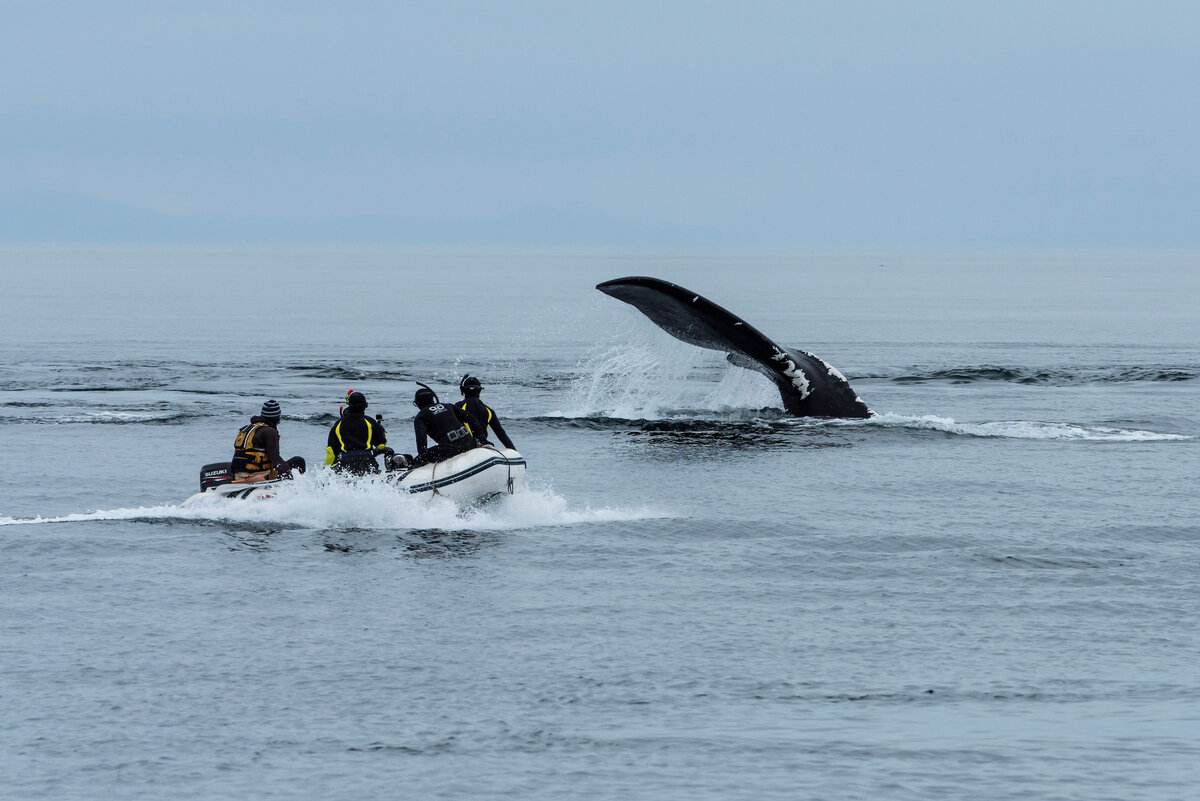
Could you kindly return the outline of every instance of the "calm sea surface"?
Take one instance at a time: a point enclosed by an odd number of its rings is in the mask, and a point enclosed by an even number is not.
[[[1200,253],[809,253],[761,255],[7,247],[0,258],[0,797],[16,799],[1018,799],[1189,799],[1200,789]],[[271,396],[283,405],[282,451],[321,464],[326,433],[348,388],[365,392],[398,450],[412,451],[410,399],[419,379],[454,399],[463,373],[475,373],[530,466],[526,488],[487,511],[466,511],[335,480],[313,469],[273,502],[180,505],[197,490],[200,465],[229,458],[235,430]],[[783,344],[811,350],[842,370],[877,417],[857,422],[784,419],[768,381],[673,339],[593,284],[625,275],[657,275],[709,296]]]

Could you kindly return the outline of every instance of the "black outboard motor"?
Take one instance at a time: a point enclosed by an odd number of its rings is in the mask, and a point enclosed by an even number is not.
[[[201,492],[229,483],[233,480],[231,469],[231,462],[225,462],[221,463],[214,463],[206,465],[200,470],[200,486]]]

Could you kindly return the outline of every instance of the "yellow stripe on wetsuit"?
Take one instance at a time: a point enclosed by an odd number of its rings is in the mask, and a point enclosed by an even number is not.
[[[364,417],[367,428],[366,450],[372,450],[373,427],[368,419]],[[345,443],[340,433],[340,429],[343,421],[340,420],[334,427],[334,432],[343,453],[347,451]],[[331,446],[327,446],[326,451],[327,451],[325,465],[331,464],[337,459]]]
[[[340,433],[340,429],[343,421],[339,421],[336,425],[334,429],[335,434],[341,447],[342,452],[346,452],[347,448]],[[372,447],[373,429],[369,420],[364,418],[367,428],[368,435],[365,449],[370,450]]]
[[[488,426],[492,420],[493,414],[491,409],[485,405],[485,409],[487,412],[487,418],[483,423],[483,436],[485,439]],[[466,401],[462,401],[456,406],[464,412],[468,411]],[[469,423],[464,422],[463,425],[467,428],[468,432],[475,436],[475,432],[471,428]]]

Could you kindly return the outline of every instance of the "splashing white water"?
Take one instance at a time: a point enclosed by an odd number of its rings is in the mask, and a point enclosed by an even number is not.
[[[114,509],[52,517],[18,518],[0,516],[0,526],[118,520],[156,520],[211,521],[244,524],[269,524],[308,529],[421,529],[499,531],[608,522],[672,518],[677,516],[667,511],[643,508],[573,508],[549,487],[526,487],[483,508],[462,509],[444,497],[412,496],[397,492],[394,486],[379,482],[347,480],[323,473],[300,477],[295,481],[281,485],[274,496],[267,499],[234,500],[213,495],[197,495],[180,504]]]
[[[760,410],[766,408],[774,408],[782,410],[779,390],[767,377],[758,372],[724,363],[718,385],[701,400],[700,408],[725,413],[737,410]]]
[[[659,419],[673,417],[680,410],[726,413],[730,411],[780,406],[779,393],[772,383],[759,373],[734,366],[726,361],[723,354],[703,349],[672,339],[664,339],[656,328],[650,335],[640,333],[593,356],[581,364],[581,376],[571,386],[565,411],[551,412],[550,416],[573,418],[606,417],[625,419]]]
[[[1182,441],[1192,439],[1185,435],[1138,430],[1121,429],[1099,426],[1084,426],[1071,423],[1027,421],[1005,421],[974,423],[959,423],[950,418],[929,415],[913,416],[886,413],[864,420],[849,421],[845,420],[830,421],[838,425],[864,425],[940,431],[950,434],[986,438],[1003,438],[1041,440],[1061,440],[1123,442]]]

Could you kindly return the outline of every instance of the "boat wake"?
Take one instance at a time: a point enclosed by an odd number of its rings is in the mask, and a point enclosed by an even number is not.
[[[676,517],[670,512],[645,508],[575,508],[547,486],[526,486],[513,495],[504,496],[483,507],[462,509],[442,496],[422,498],[397,492],[393,486],[367,481],[346,480],[336,476],[310,475],[282,485],[274,497],[262,500],[235,501],[226,498],[201,496],[186,503],[106,510],[51,517],[20,518],[0,517],[0,526],[123,520],[153,522],[187,521],[324,530],[380,529],[398,530],[503,531]]]

